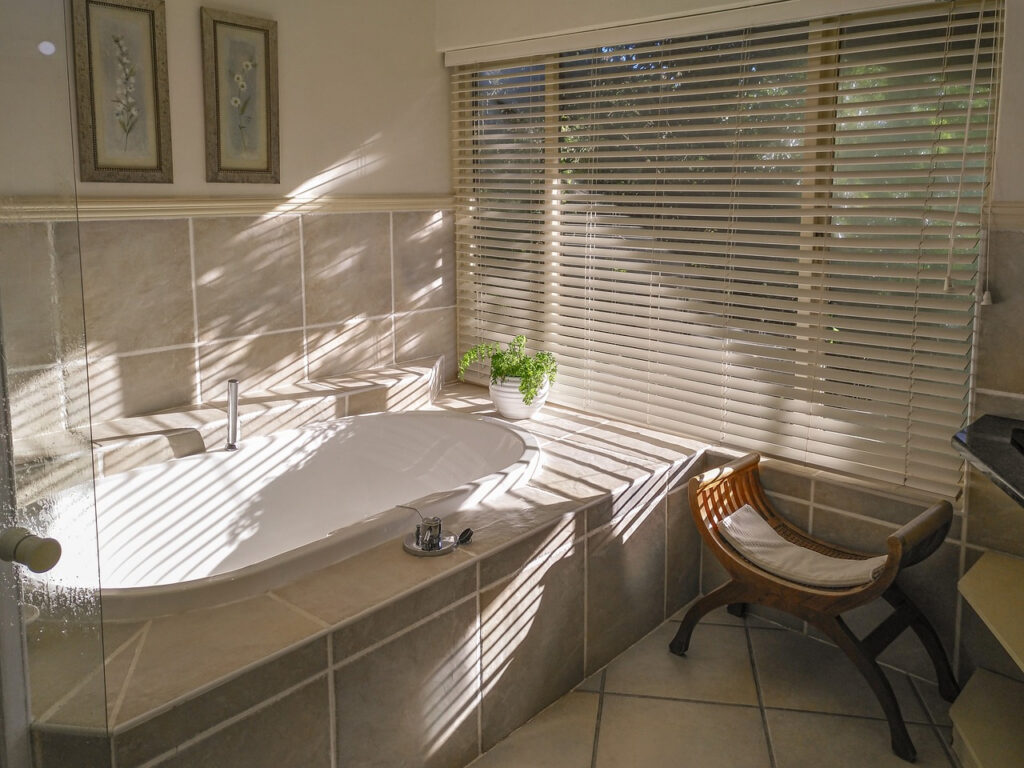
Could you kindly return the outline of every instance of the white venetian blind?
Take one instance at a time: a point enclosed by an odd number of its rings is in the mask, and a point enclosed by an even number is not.
[[[596,49],[457,69],[452,78],[460,348],[521,333],[559,358],[559,380],[552,397],[559,402],[694,437],[862,476],[953,495],[963,469],[948,441],[965,420],[973,333],[977,255],[994,122],[1002,6],[997,1],[936,2],[884,14],[859,15]]]

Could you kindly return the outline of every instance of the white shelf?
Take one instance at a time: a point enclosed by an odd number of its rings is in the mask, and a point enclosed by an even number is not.
[[[1024,671],[1024,560],[1010,557],[987,551],[978,561],[959,581],[959,591],[1019,667]],[[1020,764],[1024,766],[1024,757]]]
[[[954,723],[954,749],[965,768],[1020,768],[1024,763],[1024,728],[1021,723],[1024,710],[1024,684],[979,668],[974,674],[950,709],[950,716]]]

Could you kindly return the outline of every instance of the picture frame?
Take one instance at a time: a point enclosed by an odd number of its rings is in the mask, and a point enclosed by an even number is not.
[[[173,179],[167,58],[165,0],[72,0],[73,43],[77,109],[78,149],[81,181],[171,183]]]
[[[280,183],[278,85],[277,62],[277,22],[204,7],[200,8],[202,49],[207,182]]]

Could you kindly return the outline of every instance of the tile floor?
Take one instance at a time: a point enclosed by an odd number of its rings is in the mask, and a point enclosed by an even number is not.
[[[904,768],[910,765],[891,754],[887,726],[872,692],[836,648],[754,617],[739,620],[722,610],[705,618],[695,631],[686,658],[670,655],[667,646],[677,629],[680,614],[668,621],[475,761],[472,768],[628,768],[633,766],[687,768]],[[952,732],[947,708],[934,685],[886,668],[918,752],[918,768],[949,768],[958,764],[947,746]]]

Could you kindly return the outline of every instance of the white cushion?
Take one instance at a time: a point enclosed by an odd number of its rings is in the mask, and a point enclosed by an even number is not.
[[[872,581],[884,567],[887,557],[880,556],[862,560],[840,559],[816,552],[788,541],[778,534],[752,506],[744,505],[721,521],[718,528],[724,538],[745,558],[766,571],[785,579],[805,585],[835,588],[856,586]]]

